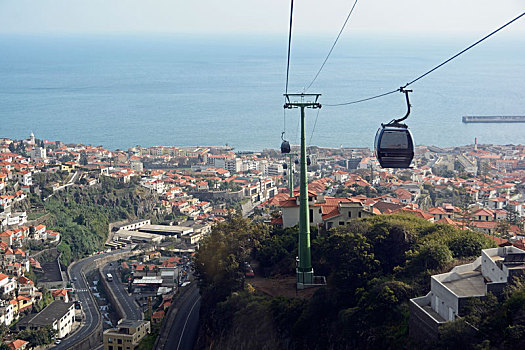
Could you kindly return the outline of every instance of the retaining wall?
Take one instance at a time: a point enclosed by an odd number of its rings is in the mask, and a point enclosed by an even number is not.
[[[97,307],[96,311],[99,315],[98,319],[99,321],[95,329],[86,337],[70,347],[70,349],[79,350],[91,350],[100,346],[103,342],[103,331],[102,318]],[[139,250],[134,251],[128,251],[108,256],[104,256],[91,262],[86,264],[82,269],[82,277],[88,285],[85,275],[86,272],[96,269],[100,269],[109,262],[118,260],[124,257],[130,256],[142,253],[143,251]],[[90,292],[90,296],[95,304],[97,303],[94,297]],[[72,265],[68,266],[68,277],[70,274],[69,272]],[[102,275],[101,281],[105,281]]]

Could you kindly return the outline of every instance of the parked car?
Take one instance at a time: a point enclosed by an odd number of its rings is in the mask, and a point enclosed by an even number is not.
[[[245,272],[245,277],[248,278],[253,278],[255,277],[253,269],[250,267],[251,268],[247,268]]]

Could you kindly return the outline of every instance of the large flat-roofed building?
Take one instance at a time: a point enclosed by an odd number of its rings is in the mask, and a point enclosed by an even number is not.
[[[132,221],[126,224],[114,227],[114,230],[136,230],[143,226],[151,224],[151,220],[147,219],[148,220],[138,220]]]
[[[193,228],[189,227],[173,225],[145,225],[137,229],[141,232],[171,236],[176,236],[180,237],[191,233],[194,231]]]
[[[424,341],[430,339],[437,339],[439,335],[439,327],[445,323],[464,315],[464,309],[467,301],[472,298],[482,298],[490,292],[496,294],[501,293],[507,284],[512,282],[513,278],[525,275],[525,251],[512,246],[507,246],[482,250],[481,255],[473,263],[456,266],[450,272],[431,276],[431,291],[425,296],[410,299],[410,337]]]
[[[163,240],[165,236],[157,234],[145,233],[147,232],[131,231],[121,229],[115,233],[114,238],[121,241],[130,241],[136,243],[159,243]]]
[[[57,337],[62,338],[70,333],[73,325],[75,312],[74,307],[74,303],[67,303],[61,300],[56,300],[50,304],[43,310],[37,314],[30,315],[22,319],[16,325],[17,330],[20,331],[26,329],[38,329],[44,327],[49,326],[57,331]]]
[[[123,320],[116,326],[118,327],[104,331],[103,336],[104,350],[135,350],[139,343],[151,330],[149,321],[135,320]]]

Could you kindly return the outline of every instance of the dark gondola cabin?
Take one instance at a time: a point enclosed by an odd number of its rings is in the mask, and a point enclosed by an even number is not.
[[[382,168],[409,168],[414,155],[414,143],[410,132],[405,124],[397,124],[388,124],[384,125],[377,131],[375,141],[375,155]]]
[[[291,149],[289,142],[285,140],[284,139],[281,145],[281,153],[284,154],[290,153]]]

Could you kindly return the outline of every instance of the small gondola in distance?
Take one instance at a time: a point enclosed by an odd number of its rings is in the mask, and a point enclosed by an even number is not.
[[[291,152],[291,148],[289,142],[285,140],[283,140],[283,142],[281,144],[281,153],[283,154],[287,154]]]
[[[281,138],[282,142],[280,147],[281,149],[281,153],[283,154],[287,154],[291,152],[291,147],[289,141],[285,140],[284,137],[285,132],[282,132],[281,134]]]

